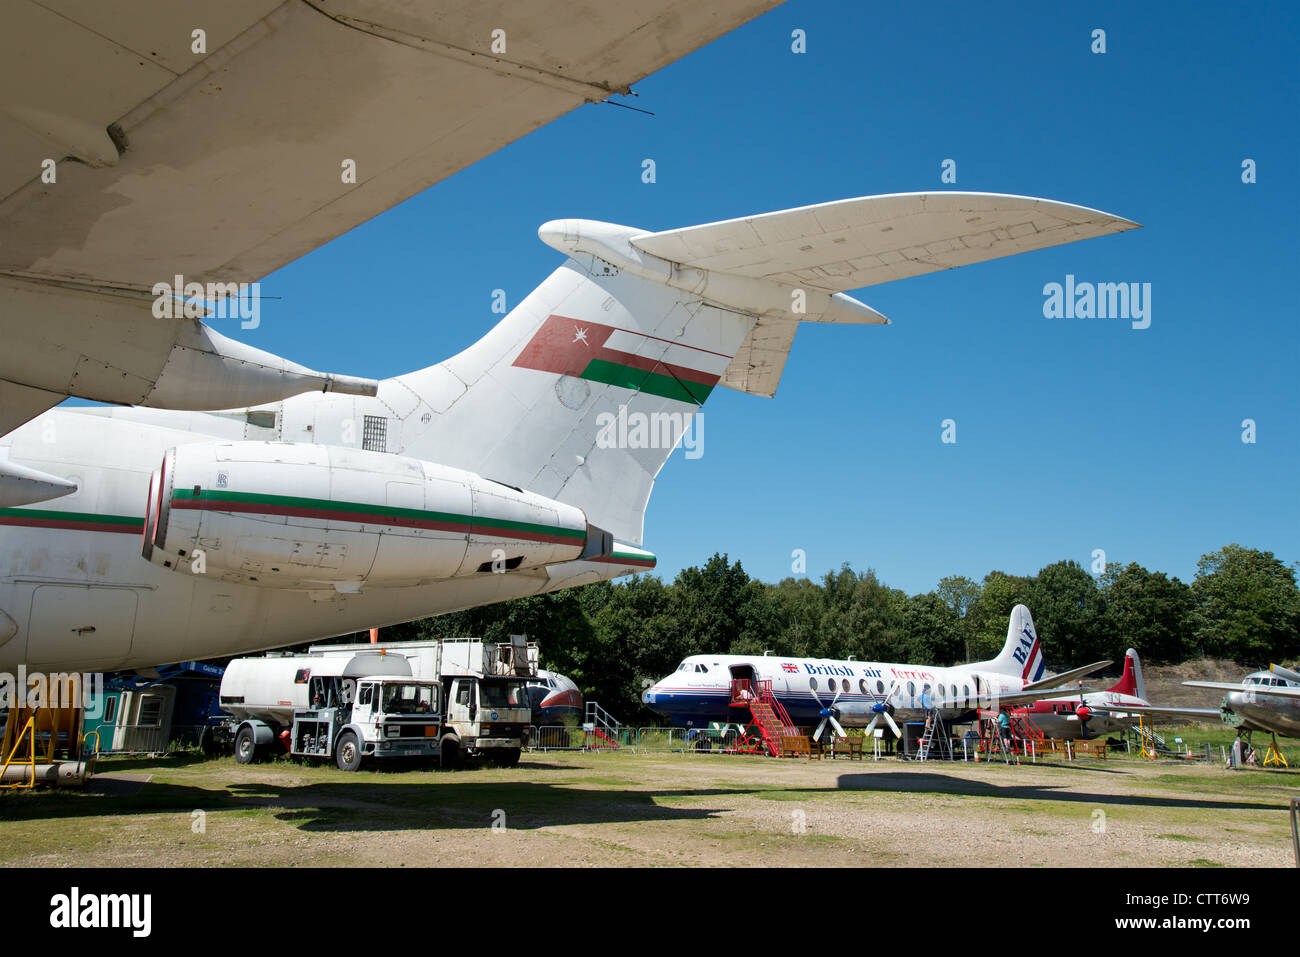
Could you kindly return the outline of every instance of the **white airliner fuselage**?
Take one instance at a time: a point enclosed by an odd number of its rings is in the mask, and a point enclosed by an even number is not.
[[[946,720],[959,719],[982,709],[997,710],[1018,695],[1043,697],[1060,691],[1036,692],[1028,690],[1042,679],[1046,669],[1032,617],[1025,606],[1017,605],[1011,613],[1005,645],[998,657],[988,661],[945,667],[921,665],[754,655],[694,655],[683,660],[675,671],[643,692],[643,702],[678,726],[696,727],[747,719],[733,707],[749,690],[732,682],[765,682],[796,725],[813,727],[830,711],[843,727],[865,727],[886,710],[899,722],[922,720],[934,709]],[[741,688],[739,699],[732,688]]]
[[[206,573],[162,567],[141,556],[150,478],[169,448],[195,443],[226,443],[277,438],[298,443],[337,442],[371,414],[392,423],[392,413],[384,401],[402,388],[389,379],[377,398],[306,395],[255,410],[232,413],[188,413],[133,408],[52,410],[0,441],[0,455],[77,483],[77,492],[36,507],[0,508],[0,671],[116,670],[194,658],[209,658],[298,643],[619,576],[654,566],[654,555],[623,544],[598,559],[551,564],[533,569],[492,571],[394,587],[338,588],[328,582],[314,588],[275,588],[220,579]]]

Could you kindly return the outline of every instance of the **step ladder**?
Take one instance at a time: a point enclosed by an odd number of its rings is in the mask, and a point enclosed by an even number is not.
[[[950,760],[954,759],[949,731],[938,708],[932,708],[927,713],[924,730],[917,751],[917,760],[924,761],[929,758],[938,740],[938,747],[936,757]]]
[[[998,755],[1007,764],[1019,764],[1019,758],[1014,752],[1014,745],[1009,749],[1003,738],[997,723],[998,712],[979,711],[981,730],[980,745],[985,755],[985,760],[991,761]],[[1015,728],[1013,723],[1012,732],[1014,741]]]
[[[780,757],[782,737],[799,736],[799,730],[794,725],[785,709],[772,693],[770,680],[733,679],[731,683],[731,707],[748,707],[754,725],[758,728],[767,751],[774,757]]]

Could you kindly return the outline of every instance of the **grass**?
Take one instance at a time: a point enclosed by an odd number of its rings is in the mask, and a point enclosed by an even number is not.
[[[1289,863],[1290,838],[1285,806],[1300,777],[1262,772],[1230,772],[1204,765],[1095,761],[1041,765],[786,761],[751,757],[554,753],[529,754],[518,768],[451,772],[370,770],[354,773],[281,761],[241,767],[228,757],[102,760],[97,771],[151,777],[133,793],[54,791],[0,793],[0,864],[112,866],[151,863],[176,866],[334,864],[392,866],[434,864],[804,864],[972,863],[958,848],[982,847],[978,862],[1049,865],[1094,863],[1196,866]],[[1110,835],[1137,835],[1168,840],[1143,858],[1126,853],[1126,841],[1095,835],[1090,829],[1096,808],[1104,808]],[[1008,833],[1034,837],[1032,856],[1020,845],[995,840]],[[794,810],[806,812],[806,831],[791,833]],[[498,814],[511,836],[507,841],[491,836]],[[193,833],[195,809],[204,811],[205,833]]]

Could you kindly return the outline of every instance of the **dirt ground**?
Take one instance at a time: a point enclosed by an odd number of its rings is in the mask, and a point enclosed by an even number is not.
[[[1300,771],[1228,771],[1217,765],[1118,757],[1048,765],[773,760],[746,755],[529,753],[517,768],[436,772],[419,770],[344,772],[282,761],[243,767],[228,759],[105,760],[85,791],[0,793],[0,863],[5,866],[256,865],[439,866],[493,865],[574,866],[918,865],[923,866],[1293,866],[1288,800],[1300,794]]]
[[[1157,666],[1143,665],[1143,674],[1147,692],[1147,698],[1153,705],[1171,707],[1200,707],[1217,709],[1224,696],[1222,691],[1186,687],[1181,684],[1186,680],[1196,680],[1237,683],[1247,674],[1256,669],[1225,660],[1202,659],[1171,666]],[[1117,663],[1117,667],[1122,666],[1122,661]]]

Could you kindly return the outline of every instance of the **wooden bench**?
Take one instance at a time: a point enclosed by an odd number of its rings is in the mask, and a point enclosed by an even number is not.
[[[851,760],[863,760],[863,738],[859,736],[838,738],[834,740],[831,751],[832,759],[841,755],[845,755]]]
[[[1045,738],[1033,741],[1034,750],[1040,755],[1049,754],[1062,755],[1071,758],[1081,755],[1090,756],[1105,760],[1108,748],[1105,739],[1087,740],[1073,740],[1068,742],[1060,739]]]
[[[793,757],[806,756],[811,760],[813,756],[812,742],[809,738],[800,736],[781,736],[780,757]]]

